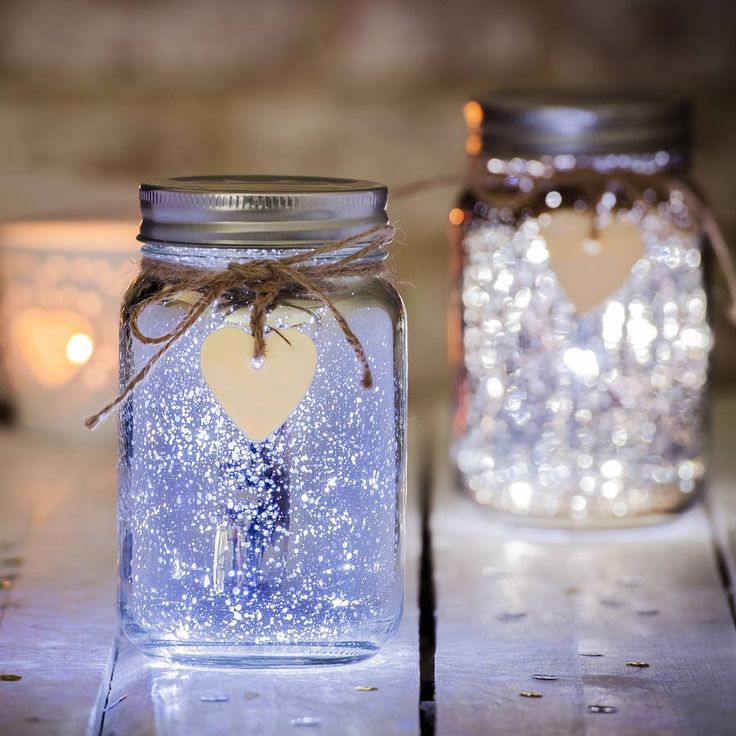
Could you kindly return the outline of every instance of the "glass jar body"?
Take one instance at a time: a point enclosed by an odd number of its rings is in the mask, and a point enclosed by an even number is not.
[[[311,338],[317,350],[317,366],[309,387],[288,418],[263,441],[253,442],[241,431],[215,397],[200,367],[200,353],[207,336],[226,326],[249,331],[249,307],[235,296],[229,302],[207,310],[162,358],[122,406],[120,426],[119,513],[119,614],[125,634],[144,651],[176,661],[243,666],[286,666],[349,661],[371,655],[396,631],[402,613],[406,379],[404,310],[398,293],[382,279],[374,276],[330,280],[324,288],[360,340],[373,373],[373,388],[362,388],[360,367],[337,322],[322,303],[302,296],[274,308],[267,319],[267,342],[298,332]],[[129,317],[136,304],[165,284],[140,279],[131,286],[124,302],[121,338],[121,384],[125,384],[158,347],[142,344],[130,334]],[[278,256],[274,252],[196,248],[146,247],[149,256],[224,268],[229,261]],[[145,307],[138,320],[144,335],[158,335],[173,329],[192,301],[185,292]]]
[[[644,160],[626,170],[574,166],[560,172],[537,161],[475,160],[471,182],[453,219],[465,221],[453,229],[457,282],[454,304],[454,340],[458,366],[454,460],[463,487],[481,504],[527,523],[600,526],[651,523],[688,505],[696,494],[704,471],[704,421],[708,360],[712,337],[708,322],[702,259],[703,242],[695,198],[684,181]]]

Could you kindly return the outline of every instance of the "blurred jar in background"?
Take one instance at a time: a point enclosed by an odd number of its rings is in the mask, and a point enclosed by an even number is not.
[[[652,522],[687,505],[695,496],[704,468],[704,405],[711,338],[702,265],[701,204],[685,181],[689,154],[689,110],[688,103],[662,96],[509,92],[467,103],[469,170],[468,186],[450,217],[457,282],[451,325],[451,346],[458,369],[454,458],[461,483],[478,503],[532,523],[607,525]]]
[[[10,381],[10,397],[20,424],[31,429],[62,435],[66,438],[94,437],[83,426],[84,417],[98,408],[117,388],[117,337],[119,302],[134,269],[136,223],[132,221],[102,220],[30,220],[0,224],[0,338],[5,369]],[[112,442],[115,434],[113,427],[100,431],[100,436]]]

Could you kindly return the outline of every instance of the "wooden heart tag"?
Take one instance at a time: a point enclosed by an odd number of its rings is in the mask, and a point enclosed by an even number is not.
[[[204,341],[201,349],[200,364],[203,375],[214,395],[233,422],[254,442],[261,442],[282,425],[300,403],[313,379],[317,363],[317,349],[311,338],[298,330],[290,329],[280,331],[286,341],[273,331],[266,337],[266,357],[260,361],[253,360],[254,337],[240,329],[226,326],[210,334]]]
[[[579,314],[586,314],[602,303],[620,288],[628,277],[634,264],[644,255],[645,248],[640,229],[637,225],[614,218],[610,224],[598,229],[595,239],[591,238],[592,215],[577,213],[571,210],[560,210],[550,214],[549,224],[540,228],[540,232],[546,243],[551,267],[558,281]]]

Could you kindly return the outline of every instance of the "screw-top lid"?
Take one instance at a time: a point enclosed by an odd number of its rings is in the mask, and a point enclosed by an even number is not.
[[[377,183],[351,179],[263,175],[241,176],[218,176],[176,177],[141,184],[140,189],[142,220],[138,239],[144,242],[170,243],[215,246],[257,245],[261,247],[284,247],[341,240],[387,222],[387,187]]]
[[[587,91],[519,91],[501,92],[467,102],[464,111],[470,134],[468,149],[471,153],[483,152],[503,157],[514,156],[535,156],[565,154],[580,155],[639,154],[673,151],[687,153],[690,139],[690,106],[689,101],[659,93]]]

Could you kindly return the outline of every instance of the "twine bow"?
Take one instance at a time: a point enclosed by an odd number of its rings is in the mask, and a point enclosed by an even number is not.
[[[378,251],[392,240],[395,228],[391,225],[375,226],[355,236],[280,259],[260,259],[249,262],[230,262],[225,269],[215,270],[176,264],[144,257],[141,264],[141,274],[161,280],[165,285],[135,305],[129,317],[130,332],[142,343],[162,345],[126,384],[117,396],[98,412],[85,420],[85,425],[92,430],[106,420],[114,409],[120,405],[146,377],[159,360],[192,326],[207,309],[219,302],[224,295],[237,289],[246,289],[249,293],[247,300],[251,305],[249,325],[254,341],[253,358],[263,358],[266,354],[265,326],[269,310],[286,295],[301,293],[315,297],[330,311],[354,352],[362,370],[361,385],[368,390],[373,384],[373,377],[364,348],[344,317],[325,290],[325,281],[330,278],[385,273],[383,262],[359,263],[362,258]],[[172,330],[159,336],[145,335],[139,325],[139,318],[146,307],[184,290],[198,292],[199,296]],[[342,257],[323,263],[311,262],[317,257],[335,252],[362,243],[361,247]]]

